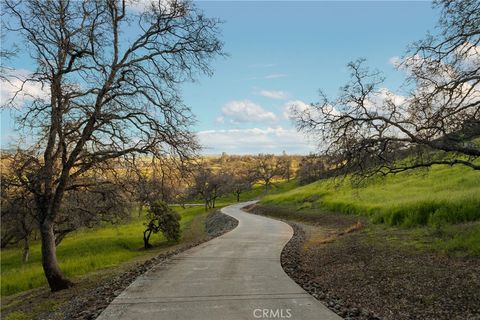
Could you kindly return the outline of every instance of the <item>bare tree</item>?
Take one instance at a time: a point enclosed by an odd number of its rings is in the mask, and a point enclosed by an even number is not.
[[[229,192],[230,184],[231,177],[227,174],[220,172],[215,173],[212,169],[204,165],[199,165],[197,169],[193,179],[193,183],[189,191],[190,197],[193,198],[199,196],[201,197],[205,204],[205,210],[208,210],[210,208],[215,208],[217,198],[225,193]]]
[[[55,245],[58,246],[63,239],[70,233],[81,228],[92,228],[98,225],[102,222],[107,222],[113,224],[117,224],[130,218],[131,203],[127,197],[124,189],[112,179],[107,180],[103,179],[88,177],[83,180],[84,186],[66,192],[63,199],[61,207],[55,221],[54,225]]]
[[[275,177],[280,177],[284,175],[285,168],[283,163],[280,158],[272,154],[260,154],[253,159],[253,166],[251,170],[251,175],[254,179],[259,180],[263,183],[265,188],[265,192],[268,192],[270,188]]]
[[[147,153],[158,155],[173,153],[180,157],[189,157],[198,146],[189,128],[193,120],[190,110],[182,104],[177,85],[194,77],[199,72],[210,73],[209,61],[221,52],[222,43],[217,39],[219,21],[205,17],[192,3],[177,0],[153,2],[141,12],[131,8],[126,0],[63,0],[55,1],[33,0],[27,1],[3,0],[3,10],[10,15],[8,29],[12,32],[19,32],[24,38],[28,49],[38,68],[24,81],[39,83],[48,93],[46,98],[36,98],[26,105],[20,124],[31,129],[38,140],[33,148],[41,151],[31,157],[32,169],[22,182],[34,196],[42,246],[42,263],[46,278],[52,291],[64,289],[72,285],[59,268],[56,255],[54,228],[66,192],[82,185],[81,177],[93,169],[112,159]]]
[[[236,176],[231,176],[229,179],[230,188],[236,197],[236,201],[240,203],[240,197],[242,193],[251,189],[252,185],[252,183],[248,176],[240,175],[234,175]]]
[[[130,194],[139,207],[139,214],[141,214],[143,207],[149,205],[157,200],[161,200],[166,203],[172,203],[178,200],[187,182],[190,172],[190,166],[184,163],[179,159],[171,157],[150,157],[152,158],[138,159],[134,160],[132,164],[127,164],[125,178]]]
[[[240,197],[243,192],[250,190],[255,179],[251,175],[249,171],[249,166],[248,161],[244,161],[244,157],[238,156],[228,156],[223,152],[221,159],[222,173],[223,171],[224,178],[226,185],[226,192],[232,192],[236,196],[237,202],[240,202]]]
[[[283,177],[288,180],[286,181],[289,182],[293,177],[294,173],[292,167],[293,157],[288,155],[284,150],[280,158],[281,163],[283,167]]]
[[[480,3],[474,0],[458,1],[445,0],[434,3],[443,10],[438,26],[441,33],[435,36],[430,35],[424,40],[414,43],[398,67],[409,75],[405,88],[414,88],[403,96],[397,96],[381,86],[384,79],[378,71],[373,71],[364,66],[364,60],[358,60],[347,65],[351,72],[351,80],[341,88],[339,97],[331,100],[322,92],[320,102],[296,113],[296,124],[300,130],[318,136],[323,152],[337,160],[336,169],[342,168],[352,171],[370,174],[378,172],[385,174],[438,164],[454,165],[461,164],[480,171],[480,165],[475,161],[480,155],[480,147],[476,139],[480,134]]]
[[[330,166],[332,165],[327,157],[315,154],[309,154],[301,159],[299,165],[298,176],[299,184],[303,185],[311,183],[320,179],[330,177],[336,173]]]
[[[122,185],[115,183],[118,179],[101,177],[99,172],[92,171],[89,175],[78,180],[77,187],[66,191],[59,211],[54,222],[54,234],[56,247],[70,233],[80,228],[92,228],[102,222],[116,223],[128,219],[130,204]],[[2,157],[2,170],[0,179],[1,187],[2,229],[2,247],[22,241],[24,242],[23,251],[23,261],[27,262],[29,253],[29,242],[33,233],[38,231],[38,221],[36,204],[33,194],[27,190],[21,182],[24,176],[29,176],[32,172],[28,164],[31,157],[18,149],[15,154],[11,154]],[[108,172],[102,171],[102,176]]]
[[[23,244],[22,260],[24,263],[28,261],[30,246],[30,239],[33,232],[38,229],[35,212],[35,206],[33,198],[24,188],[19,187],[15,182],[15,178],[11,176],[7,176],[3,169],[0,180],[1,192],[1,248],[23,241],[24,245]],[[4,157],[1,161],[8,161]]]

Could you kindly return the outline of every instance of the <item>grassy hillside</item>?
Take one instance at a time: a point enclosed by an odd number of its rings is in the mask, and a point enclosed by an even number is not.
[[[369,180],[364,187],[353,188],[348,178],[342,181],[330,179],[320,181],[279,194],[266,196],[261,202],[268,204],[287,205],[293,206],[297,209],[317,208],[316,209],[369,216],[376,222],[381,222],[390,225],[412,226],[446,224],[452,224],[480,219],[480,173],[467,168],[438,166],[426,171],[413,171]]]
[[[464,167],[436,166],[427,171],[412,171],[380,178],[370,179],[364,186],[354,188],[348,178],[342,181],[330,179],[320,181],[277,194],[265,196],[261,202],[267,205],[276,205],[292,209],[291,217],[295,220],[295,215],[304,218],[309,215],[316,215],[324,213],[340,213],[366,216],[370,221],[392,227],[408,228],[411,239],[417,239],[415,245],[422,247],[428,242],[428,247],[440,251],[480,256],[480,173]]]
[[[142,218],[134,218],[130,223],[119,225],[107,225],[93,229],[81,230],[67,236],[57,248],[57,252],[61,267],[65,274],[70,277],[79,276],[96,270],[113,267],[141,255],[149,254],[151,252],[143,250],[143,238],[144,222]],[[40,243],[36,242],[31,246],[29,262],[24,264],[21,261],[21,249],[14,247],[1,250],[1,295],[4,296],[45,285],[46,283],[41,264]],[[191,237],[193,233],[204,232],[201,230],[192,230],[192,226],[196,229],[203,228],[203,223],[191,225],[195,218],[200,218],[206,214],[202,207],[192,207],[185,209],[177,208],[182,217],[181,222],[182,231],[189,228],[189,232],[184,232],[184,237]],[[161,233],[152,236],[152,244],[158,246],[169,245]]]

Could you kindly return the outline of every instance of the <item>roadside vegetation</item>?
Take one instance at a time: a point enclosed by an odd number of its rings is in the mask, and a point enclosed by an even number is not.
[[[90,229],[79,230],[66,237],[58,247],[57,252],[62,268],[69,277],[76,277],[102,269],[115,267],[124,262],[143,255],[152,255],[151,251],[142,250],[143,246],[142,235],[145,228],[144,217],[136,216],[128,223],[116,225],[105,225]],[[41,264],[40,245],[39,240],[31,244],[30,259],[26,264],[21,261],[22,249],[14,247],[3,249],[1,253],[1,295],[6,296],[30,289],[36,288],[47,284],[43,272]],[[176,208],[181,216],[181,227],[183,231],[188,230],[182,241],[190,241],[191,233],[197,233],[201,234],[202,230],[191,230],[191,227],[201,228],[202,224],[192,224],[193,219],[204,219],[205,211],[200,207],[191,207],[186,209]],[[159,248],[163,248],[176,244],[172,242],[168,242],[163,235],[160,233],[152,236],[151,245],[158,248],[152,252],[157,252]]]
[[[151,248],[145,250],[142,235],[146,227],[146,208],[132,210],[130,220],[116,223],[104,222],[93,228],[82,228],[67,234],[57,248],[57,252],[62,269],[75,284],[73,288],[53,294],[48,290],[46,281],[41,265],[40,240],[30,239],[29,258],[27,262],[23,262],[23,246],[21,242],[1,250],[1,305],[2,318],[10,320],[36,319],[56,310],[66,307],[76,297],[86,294],[100,285],[136,269],[148,260],[189,246],[205,239],[210,233],[205,229],[207,217],[214,209],[205,210],[202,199],[192,199],[184,208],[180,205],[170,206],[180,215],[181,239],[177,242],[167,240],[161,232],[151,235],[150,242]],[[272,183],[269,193],[273,194],[293,189],[297,186],[295,180],[286,181],[278,177]],[[241,195],[241,202],[254,199],[265,194],[264,184],[255,183]],[[220,195],[216,207],[218,208],[237,202],[237,194],[233,192]],[[209,158],[210,165],[219,159]],[[219,228],[218,224],[224,219],[216,221],[214,227]]]
[[[287,205],[292,206],[296,209],[315,209],[368,216],[375,222],[385,223],[392,226],[402,226],[411,227],[428,225],[432,226],[465,222],[480,219],[480,177],[478,173],[468,168],[436,166],[424,171],[412,171],[384,177],[376,177],[365,181],[363,186],[353,186],[350,177],[325,179],[284,193],[266,196],[261,202],[268,204]]]
[[[172,163],[153,163],[146,160],[138,161],[135,167],[122,170],[117,178],[129,187],[121,192],[136,202],[124,206],[131,212],[114,221],[96,218],[95,224],[69,224],[69,232],[62,236],[62,241],[57,244],[57,253],[62,271],[75,282],[82,276],[101,270],[117,267],[137,258],[151,256],[172,247],[201,239],[204,235],[203,220],[213,207],[210,203],[214,192],[216,209],[239,201],[251,200],[267,194],[273,194],[293,189],[297,186],[296,181],[285,179],[277,167],[278,163],[297,163],[297,158],[289,156],[286,162],[285,157],[263,156],[229,156],[225,154],[221,157],[212,157],[200,159],[202,167],[210,173],[203,182],[203,196],[197,192],[198,188],[187,174],[183,176]],[[29,226],[27,236],[18,235],[17,226],[22,220],[7,220],[2,216],[4,236],[10,232],[14,236],[11,244],[6,245],[1,252],[1,295],[5,297],[24,291],[47,285],[42,267],[40,242],[33,221]],[[145,244],[142,236],[152,219],[146,217],[150,203],[154,203],[159,199],[164,199],[171,203],[181,203],[170,207],[181,216],[180,223],[182,236],[179,242],[167,240],[161,232],[153,232],[148,240],[152,250],[144,250]],[[269,158],[275,165],[271,173],[265,167],[262,172],[273,176],[268,180],[268,189],[257,174],[257,157]],[[4,167],[3,173],[7,176],[10,162],[4,159],[2,163]],[[28,241],[28,260],[24,260],[25,250],[24,241]],[[295,165],[290,165],[286,171],[290,175],[297,169]],[[233,170],[240,167],[244,169],[241,173]],[[242,188],[236,188],[240,180]],[[206,198],[210,204],[205,207]],[[188,205],[182,208],[182,202]],[[198,204],[193,207],[188,204]]]
[[[478,172],[466,167],[433,166],[426,170],[413,170],[383,177],[372,177],[365,180],[359,186],[354,176],[326,178],[285,192],[264,196],[260,203],[249,208],[251,212],[285,220],[294,224],[296,232],[289,250],[282,256],[282,265],[295,265],[286,272],[310,293],[342,317],[356,319],[475,319],[480,313],[480,303],[478,269],[480,262],[480,180]]]
[[[350,178],[333,178],[321,180],[283,193],[265,196],[260,203],[267,205],[283,206],[292,209],[291,218],[305,220],[305,216],[332,213],[346,214],[366,217],[370,222],[384,224],[391,227],[410,228],[412,235],[430,235],[434,239],[430,247],[446,252],[457,252],[470,255],[480,255],[480,224],[474,221],[480,220],[480,175],[469,168],[460,167],[435,166],[427,170],[405,172],[393,175],[368,179],[362,186],[353,186]]]

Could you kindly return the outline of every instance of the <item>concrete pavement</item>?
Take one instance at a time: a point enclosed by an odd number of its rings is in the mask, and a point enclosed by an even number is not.
[[[127,319],[204,320],[268,319],[323,320],[335,320],[342,319],[313,298],[285,274],[280,264],[280,255],[284,246],[292,236],[293,232],[290,226],[282,222],[265,217],[245,213],[239,209],[249,203],[242,203],[223,208],[223,212],[239,220],[238,227],[224,235],[179,254],[168,262],[153,268],[135,281],[109,305],[97,319],[102,320],[112,319],[119,320]]]

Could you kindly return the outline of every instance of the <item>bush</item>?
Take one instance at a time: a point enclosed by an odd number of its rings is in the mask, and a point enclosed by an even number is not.
[[[179,241],[181,233],[180,228],[180,215],[173,210],[164,202],[159,200],[151,203],[147,211],[146,218],[148,222],[146,224],[146,229],[144,232],[144,248],[150,248],[149,240],[152,233],[156,233],[160,230],[167,240],[172,241]]]

